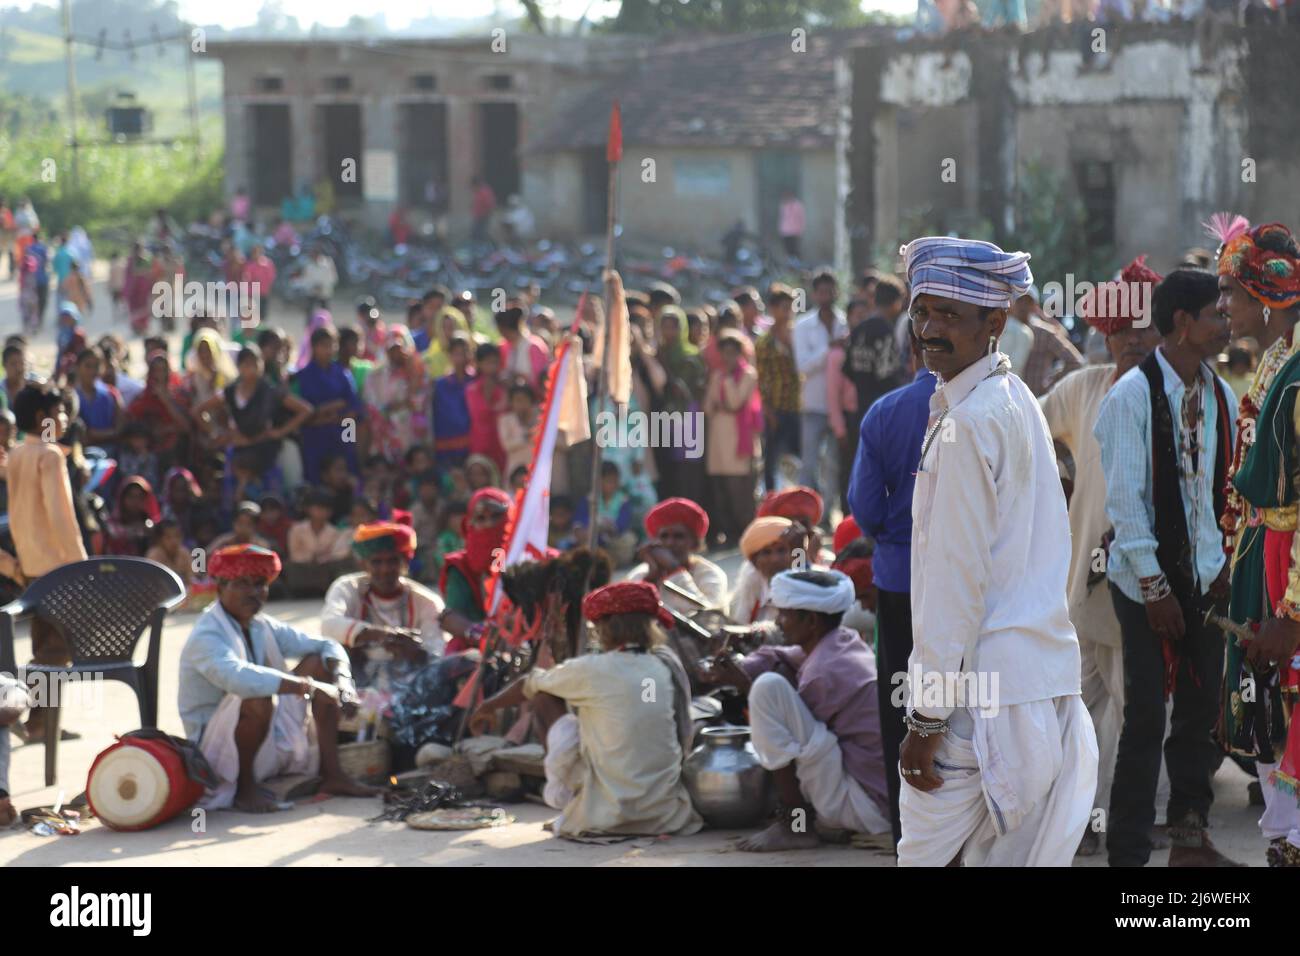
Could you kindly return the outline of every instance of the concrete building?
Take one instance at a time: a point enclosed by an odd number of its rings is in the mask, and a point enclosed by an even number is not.
[[[956,232],[1032,250],[1029,237],[1040,237],[1053,271],[1089,271],[1088,256],[1103,251],[1106,273],[1145,251],[1157,269],[1169,269],[1187,247],[1211,245],[1199,224],[1217,210],[1239,211],[1255,221],[1279,220],[1300,228],[1299,98],[1289,94],[1300,80],[1300,33],[1295,28],[1257,27],[1246,30],[1203,23],[1079,25],[1025,34],[960,34],[896,44],[865,46],[853,52],[848,214],[853,264],[889,263],[900,244],[923,230]],[[1056,224],[1075,223],[1070,235],[1047,241],[1053,217],[1034,210],[1033,182],[1059,184]],[[1033,262],[1040,283],[1065,276],[1044,274]]]
[[[246,41],[211,42],[209,51],[223,61],[227,188],[248,187],[257,205],[268,208],[304,184],[330,180],[341,204],[379,226],[398,202],[419,212],[446,213],[453,234],[468,230],[470,177],[481,173],[502,201],[517,192],[534,213],[539,234],[567,240],[604,233],[607,208],[607,170],[603,153],[611,103],[618,98],[623,112],[625,155],[620,172],[619,199],[624,235],[639,242],[717,252],[722,234],[738,221],[775,246],[777,205],[786,188],[799,194],[806,206],[805,258],[832,261],[841,249],[844,193],[842,150],[847,129],[845,52],[880,31],[865,30],[648,40],[640,37],[503,37],[505,50],[491,37],[452,40]]]
[[[361,212],[370,224],[381,224],[396,203],[448,215],[451,229],[468,227],[471,177],[481,174],[502,201],[522,188],[521,146],[533,125],[547,122],[554,100],[564,88],[596,85],[611,68],[604,60],[628,44],[617,39],[595,45],[576,38],[546,38],[502,33],[496,36],[450,40],[374,40],[234,41],[210,43],[208,51],[223,62],[227,190],[246,185],[258,207],[270,207],[305,184],[329,180],[341,205]]]

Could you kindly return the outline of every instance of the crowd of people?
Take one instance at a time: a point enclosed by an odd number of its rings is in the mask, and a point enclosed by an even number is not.
[[[269,317],[130,314],[144,349],[110,333],[90,343],[77,304],[60,295],[54,367],[37,369],[27,333],[5,340],[0,401],[1,506],[9,518],[0,571],[12,591],[86,555],[145,556],[174,570],[199,616],[181,657],[181,719],[223,780],[204,805],[264,812],[280,806],[262,784],[279,772],[319,773],[326,792],[359,797],[374,792],[340,769],[340,719],[384,719],[411,749],[444,733],[453,697],[471,732],[492,729],[546,742],[546,793],[561,835],[692,832],[701,825],[681,775],[693,738],[691,698],[726,690],[781,801],[774,823],[741,843],[749,851],[803,848],[842,831],[891,836],[902,865],[1062,865],[1105,844],[1112,865],[1142,865],[1166,841],[1172,865],[1232,865],[1207,837],[1215,771],[1227,753],[1253,775],[1270,865],[1300,864],[1296,734],[1290,732],[1300,628],[1291,541],[1295,525],[1294,327],[1300,295],[1300,247],[1286,228],[1218,216],[1219,251],[1192,250],[1163,278],[1138,258],[1117,279],[1153,294],[1085,299],[1086,340],[1044,309],[1025,254],[974,241],[925,237],[903,247],[903,274],[861,273],[846,302],[834,272],[817,269],[801,287],[740,288],[720,306],[689,306],[664,282],[638,292],[607,276],[614,314],[588,296],[565,324],[528,289],[484,312],[471,294],[434,286],[396,322],[365,297],[345,324],[320,296],[297,343]],[[545,564],[599,554],[576,596],[498,594],[506,532],[518,515],[562,344],[580,351],[593,423],[614,404],[600,389],[603,340],[625,336],[631,380],[626,412],[699,417],[704,454],[683,445],[610,441],[593,476],[593,440],[555,447]],[[503,602],[516,640],[538,649],[528,671],[485,691],[459,662],[485,659],[504,630]],[[321,635],[306,634],[264,612],[276,596],[321,600]],[[38,619],[31,634],[37,663],[66,664],[69,648]],[[734,626],[701,645],[682,641],[702,611]],[[735,575],[705,554],[725,548],[740,552]],[[1155,828],[1162,767],[1169,787],[1165,825]],[[1215,621],[1259,628],[1243,645]],[[671,691],[640,706],[644,680]],[[188,322],[178,354],[165,332]],[[40,739],[37,709],[20,733]],[[599,642],[586,654],[585,619]]]

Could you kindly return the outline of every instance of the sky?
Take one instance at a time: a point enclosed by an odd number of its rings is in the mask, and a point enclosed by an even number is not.
[[[438,17],[475,18],[490,16],[499,9],[507,16],[519,15],[523,7],[514,0],[385,0],[382,4],[390,29],[401,29],[413,20],[430,16],[438,9]],[[178,0],[182,17],[198,23],[216,23],[228,29],[252,25],[265,0]],[[366,14],[377,8],[357,4],[355,0],[280,0],[285,15],[296,16],[305,27],[313,22],[332,27],[342,26],[356,13]],[[593,20],[617,12],[617,3],[606,0],[549,0],[545,9],[575,20],[586,11]],[[917,0],[862,0],[863,9],[909,14],[915,12]],[[38,2],[51,6],[48,0],[0,0],[0,5],[28,8]]]

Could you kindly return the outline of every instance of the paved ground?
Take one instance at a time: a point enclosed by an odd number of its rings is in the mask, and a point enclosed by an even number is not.
[[[379,813],[379,800],[327,798],[298,804],[294,810],[265,818],[220,811],[206,816],[206,832],[193,832],[194,821],[187,817],[145,833],[116,833],[94,822],[78,837],[38,837],[19,829],[0,833],[0,865],[240,865],[337,864],[365,866],[426,864],[487,865],[763,865],[892,866],[892,855],[837,846],[795,853],[754,856],[732,850],[737,833],[706,831],[691,837],[636,841],[610,846],[588,846],[557,840],[541,829],[553,813],[530,802],[508,806],[518,822],[501,829],[460,834],[413,831],[394,823],[368,824],[366,819]],[[116,735],[137,728],[139,721],[134,697],[126,686],[109,682],[97,702],[92,694],[64,708],[64,725],[83,734],[82,739],[60,744],[58,785],[43,787],[43,747],[21,746],[14,750],[10,784],[18,808],[52,804],[62,792],[66,800],[83,790],[91,761]],[[1262,866],[1263,850],[1255,823],[1258,812],[1246,806],[1244,774],[1227,762],[1216,779],[1217,799],[1212,821],[1217,844],[1237,858]],[[171,618],[163,634],[160,721],[163,729],[175,733],[182,731],[176,703],[178,657],[194,616],[182,615]],[[274,604],[272,612],[309,631],[317,624],[319,605],[303,601]],[[27,660],[28,644],[24,631],[17,648],[18,660]],[[1163,865],[1168,853],[1158,852],[1152,864]],[[1101,866],[1099,857],[1077,863]]]
[[[509,807],[518,822],[496,830],[455,834],[412,831],[397,823],[369,824],[365,820],[379,812],[379,801],[331,798],[299,804],[294,810],[271,817],[254,817],[227,812],[208,815],[204,832],[194,832],[189,817],[145,833],[116,833],[93,822],[81,836],[40,838],[19,829],[0,833],[0,865],[239,865],[340,864],[365,866],[426,864],[485,865],[764,865],[893,866],[891,854],[841,847],[759,857],[734,851],[735,833],[706,831],[693,837],[635,841],[611,846],[587,846],[554,839],[541,828],[552,812],[528,802]],[[14,750],[10,785],[18,808],[52,804],[62,792],[67,800],[83,790],[91,760],[118,735],[139,727],[134,695],[122,684],[106,684],[100,701],[81,700],[65,708],[63,725],[82,733],[82,739],[61,744],[57,787],[43,787],[43,747],[25,745]],[[1217,844],[1236,859],[1263,865],[1263,846],[1256,825],[1259,810],[1246,806],[1246,777],[1228,761],[1216,777],[1216,805],[1211,819]],[[194,618],[183,614],[170,619],[163,639],[160,720],[163,730],[182,732],[175,698],[178,654]],[[88,324],[92,337],[112,328],[127,335],[125,321],[111,322],[102,268],[96,268],[98,309]],[[272,612],[310,631],[318,622],[319,604],[291,602],[273,606]],[[13,282],[0,281],[0,334],[19,328]],[[53,316],[49,316],[35,351],[38,364],[47,371],[53,356]],[[276,317],[295,333],[302,327],[298,316],[282,313]],[[17,649],[19,661],[29,659],[25,627]],[[1105,865],[1102,857],[1075,861],[1088,866]],[[1152,865],[1164,865],[1168,852],[1156,852]]]

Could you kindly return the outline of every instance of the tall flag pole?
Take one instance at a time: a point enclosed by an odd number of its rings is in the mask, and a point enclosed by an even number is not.
[[[612,106],[607,141],[606,156],[608,167],[607,203],[606,260],[604,279],[604,315],[603,346],[595,392],[595,406],[598,412],[603,410],[607,392],[611,349],[614,283],[611,275],[614,269],[614,246],[616,226],[617,191],[617,171],[624,152],[620,104],[615,100]],[[588,547],[596,548],[600,491],[601,446],[593,434],[592,469],[587,528]]]

